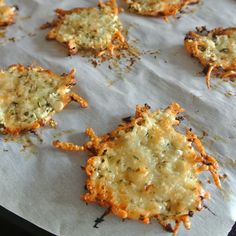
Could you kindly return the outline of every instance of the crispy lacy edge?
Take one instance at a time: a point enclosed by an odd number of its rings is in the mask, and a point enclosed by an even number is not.
[[[57,31],[57,27],[62,23],[63,23],[64,19],[65,16],[74,13],[79,13],[84,10],[87,9],[94,9],[92,8],[76,8],[69,10],[57,9],[55,10],[56,16],[57,18],[52,21],[53,22],[48,22],[44,24],[39,28],[43,29],[52,28],[48,33],[46,37],[47,40],[56,40]],[[112,57],[114,53],[115,50],[126,49],[128,48],[128,44],[126,41],[124,36],[123,36],[121,31],[117,31],[113,36],[113,37],[110,44],[109,44],[108,48],[99,50],[90,49],[84,48],[85,50],[89,52],[93,55],[97,57],[100,57],[107,53]],[[123,11],[118,6],[116,2],[116,0],[110,0],[105,3],[103,1],[99,0],[98,8],[104,8],[108,6],[112,8],[115,15],[118,15],[120,11]],[[67,43],[65,43],[68,49],[68,54],[70,55],[74,55],[78,53],[80,49],[76,48],[74,40],[71,40]],[[82,48],[81,48],[82,51],[84,49]]]
[[[154,11],[139,11],[132,8],[133,1],[131,0],[124,0],[125,2],[128,6],[129,11],[133,12],[133,13],[145,16],[162,17],[167,17],[172,15],[176,15],[179,11],[188,5],[195,4],[199,3],[201,1],[199,0],[182,0],[181,2],[177,4],[169,5],[167,4],[164,10],[165,11],[152,10]]]
[[[195,32],[191,31],[187,33],[184,40],[184,44],[185,48],[189,54],[193,57],[197,58],[200,63],[204,66],[204,70],[203,70],[206,75],[205,78],[208,89],[212,88],[210,82],[212,73],[217,76],[221,78],[231,78],[236,77],[236,61],[229,64],[225,63],[225,64],[218,65],[213,62],[206,60],[201,56],[199,48],[201,45],[199,41],[198,41],[200,37],[205,36],[212,38],[218,35],[229,35],[236,31],[236,28],[232,27],[228,28],[216,28],[210,31],[209,31],[204,27],[197,27]]]
[[[18,7],[16,6],[10,6],[6,5],[4,1],[1,2],[5,5],[0,6],[0,8],[3,7],[8,11],[10,10],[14,10],[10,12],[9,12],[7,20],[1,21],[0,19],[0,27],[5,27],[7,26],[15,23],[15,17],[17,13]]]
[[[57,141],[59,140],[53,142],[54,147],[67,151],[89,151],[90,157],[87,162],[85,169],[88,176],[86,183],[86,185],[88,192],[81,197],[81,199],[87,202],[94,202],[104,207],[108,207],[112,213],[124,219],[129,217],[126,211],[120,208],[119,205],[111,203],[110,201],[104,201],[104,198],[98,199],[103,194],[101,189],[98,188],[96,193],[96,187],[90,177],[94,172],[94,157],[101,155],[103,155],[110,142],[114,140],[119,132],[123,130],[128,130],[136,124],[141,124],[144,118],[143,114],[147,112],[150,108],[146,103],[144,106],[138,105],[136,107],[136,113],[134,118],[129,118],[127,122],[121,123],[117,128],[110,132],[106,134],[99,137],[94,132],[91,128],[86,129],[86,134],[89,136],[90,140],[82,146],[76,145],[72,143],[63,142]],[[216,186],[220,188],[221,186],[220,180],[219,176],[217,172],[218,168],[218,164],[216,160],[211,156],[207,154],[200,140],[191,130],[187,130],[186,135],[187,139],[197,148],[195,148],[198,153],[195,158],[195,162],[199,164],[195,170],[197,174],[203,171],[210,171],[213,178]],[[190,229],[190,222],[189,217],[193,216],[193,212],[189,212],[189,214],[182,215],[169,219],[175,221],[175,225],[173,229],[171,224],[162,221],[156,217],[161,225],[167,232],[172,232],[175,236],[182,221],[186,229]],[[180,113],[184,111],[184,109],[180,107],[180,105],[176,103],[172,103],[166,110],[176,116]],[[151,217],[143,216],[140,217],[140,221],[146,224],[150,223]],[[208,192],[205,192],[201,199],[202,201],[209,198],[210,196]],[[176,119],[176,126],[181,122]],[[203,206],[201,206],[198,211],[202,210]],[[93,188],[93,192],[89,191]]]
[[[45,69],[39,66],[25,66],[21,64],[13,64],[8,67],[7,70],[1,70],[1,72],[4,72],[10,70],[18,70],[18,71],[23,73],[30,70],[35,69],[37,69],[39,73],[42,72],[47,73],[50,77],[50,75],[55,77],[56,76],[65,83],[66,88],[70,88],[76,85],[76,81],[75,76],[76,71],[77,70],[73,69],[67,74],[62,74],[61,76],[57,75],[50,70]],[[50,126],[55,126],[55,122],[52,119],[52,117],[55,112],[54,112],[48,116],[47,119],[41,119],[37,120],[30,125],[30,127],[13,128],[7,127],[2,127],[3,131],[1,133],[5,134],[16,135],[29,131],[32,131],[41,127],[47,124],[52,125]],[[62,109],[63,110],[69,103],[73,101],[79,103],[82,109],[88,107],[88,105],[87,101],[77,94],[73,92],[69,92],[71,93],[65,94],[62,97],[62,101],[64,105]]]

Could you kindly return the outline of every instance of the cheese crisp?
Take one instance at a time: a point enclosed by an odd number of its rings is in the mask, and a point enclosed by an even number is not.
[[[78,95],[70,91],[75,84],[75,70],[72,70],[69,74],[60,76],[53,73],[38,66],[34,67],[25,67],[19,64],[10,66],[7,70],[0,70],[0,132],[7,134],[17,134],[23,131],[36,129],[50,121],[53,114],[62,110],[71,100],[78,102],[83,107],[87,107],[87,102]]]
[[[66,150],[86,150],[90,151],[92,155],[87,162],[86,171],[88,178],[86,184],[88,192],[81,198],[87,202],[95,202],[101,205],[109,208],[112,213],[124,219],[130,219],[139,220],[146,224],[152,219],[157,219],[166,230],[176,233],[181,222],[183,222],[186,228],[190,228],[189,216],[192,216],[194,212],[199,211],[203,208],[203,199],[209,198],[209,194],[204,190],[198,178],[198,174],[202,171],[210,171],[213,176],[216,185],[220,188],[220,181],[217,173],[218,165],[215,159],[206,153],[205,150],[197,136],[188,130],[186,135],[180,133],[175,130],[175,126],[179,124],[177,113],[184,111],[178,104],[174,103],[163,111],[159,110],[151,112],[146,104],[145,107],[137,106],[135,117],[128,119],[113,131],[101,137],[97,137],[94,133],[92,129],[87,129],[87,133],[92,139],[83,146],[79,146],[68,143],[54,142],[54,146]],[[176,222],[175,226],[172,228],[171,224],[172,220]]]
[[[14,23],[14,18],[16,14],[16,7],[14,6],[10,6],[6,5],[4,0],[0,0],[0,27],[2,26],[6,26]]]
[[[216,76],[223,78],[227,78],[236,77],[236,28],[227,28],[225,29],[221,28],[217,28],[211,31],[206,31],[205,27],[201,27],[195,32],[190,32],[186,35],[184,43],[187,50],[193,57],[196,57],[205,68],[206,74],[206,82],[209,89],[210,87],[210,80],[212,71]]]
[[[120,49],[126,47],[127,45],[124,38],[121,33],[122,29],[122,25],[118,17],[118,8],[115,0],[111,0],[106,3],[100,3],[98,8],[76,8],[68,11],[60,9],[55,10],[57,17],[52,23],[47,23],[40,28],[53,27],[51,31],[47,34],[47,39],[52,40],[56,40],[61,43],[66,44],[69,50],[69,55],[74,55],[80,50],[88,50],[100,56],[106,52],[110,52],[112,54],[115,49]]]
[[[128,5],[128,7],[130,11],[141,15],[154,16],[167,16],[174,15],[178,12],[184,7],[189,4],[199,3],[199,0],[124,0]]]

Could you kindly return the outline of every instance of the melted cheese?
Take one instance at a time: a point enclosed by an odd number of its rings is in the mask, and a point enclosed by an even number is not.
[[[8,23],[9,19],[11,19],[11,17],[15,15],[15,7],[7,6],[3,0],[1,1],[0,2],[0,24],[3,23]]]
[[[110,7],[105,7],[100,9],[94,8],[84,9],[79,13],[72,13],[65,16],[63,23],[58,26],[57,34],[56,39],[60,42],[68,42],[71,40],[73,40],[78,48],[89,49],[106,49],[112,41],[114,34],[121,29],[121,24],[118,18],[118,16],[113,13]]]
[[[165,10],[166,8],[167,7],[171,5],[181,4],[184,1],[180,0],[129,0],[128,2],[133,10],[140,12],[157,12],[155,11],[161,12]]]
[[[200,53],[205,60],[212,62],[217,65],[225,64],[231,64],[232,62],[236,62],[236,33],[235,30],[232,34],[228,35],[217,35],[217,36],[213,38],[208,36],[203,36],[199,38],[199,44],[202,46],[199,46]]]
[[[141,125],[136,124],[130,131],[120,131],[115,140],[111,142],[104,155],[94,157],[94,172],[90,177],[95,186],[104,186],[107,191],[112,193],[112,201],[116,204],[120,206],[134,219],[139,219],[141,215],[153,216],[158,215],[159,219],[165,220],[174,216],[186,214],[190,211],[195,211],[198,207],[201,201],[200,196],[203,190],[200,185],[194,169],[195,165],[193,159],[196,154],[186,136],[176,132],[173,126],[176,124],[175,115],[167,111],[150,113],[145,113],[144,123]]]
[[[15,128],[31,127],[29,126],[36,121],[47,119],[53,112],[61,110],[64,106],[62,99],[63,95],[68,92],[63,84],[61,77],[51,74],[38,68],[30,68],[24,71],[17,70],[17,67],[11,67],[6,71],[0,71],[0,127]]]

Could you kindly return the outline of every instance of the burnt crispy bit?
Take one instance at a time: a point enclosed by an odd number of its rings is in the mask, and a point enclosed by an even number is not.
[[[193,217],[194,213],[193,211],[189,211],[188,215],[191,217]]]
[[[50,27],[52,28],[47,35],[47,40],[55,40],[66,45],[67,46],[69,55],[73,55],[78,53],[80,51],[84,50],[93,54],[99,57],[105,54],[110,54],[111,57],[116,49],[117,50],[123,49],[128,47],[127,43],[122,33],[123,29],[122,24],[118,17],[119,11],[117,4],[115,0],[110,0],[105,3],[104,4],[101,0],[98,8],[76,8],[69,10],[57,9],[55,10],[57,18],[51,23],[48,22],[40,27],[43,29]]]
[[[130,122],[132,117],[131,116],[129,116],[121,119],[123,120],[121,121],[128,122],[126,123]]]
[[[95,228],[98,228],[98,225],[103,222],[104,222],[104,219],[110,212],[111,211],[109,207],[107,210],[106,208],[106,210],[102,215],[102,216],[98,218],[94,221],[96,223],[92,226]]]
[[[50,123],[52,117],[54,113],[62,111],[66,105],[72,101],[75,101],[81,105],[81,107],[87,107],[87,102],[77,94],[71,92],[71,88],[75,85],[75,71],[74,69],[68,74],[61,76],[55,74],[51,71],[38,66],[31,66],[25,67],[24,65],[16,64],[17,65],[12,65],[6,69],[0,70],[0,132],[7,134],[18,134],[24,131],[31,131],[44,125],[45,124]]]
[[[198,34],[203,36],[207,36],[209,32],[206,27],[207,26],[199,26],[201,27],[196,27],[196,30]]]
[[[167,225],[163,227],[165,231],[172,233],[174,232],[174,230],[171,225],[172,224],[167,224]]]
[[[17,7],[15,6],[8,6],[5,2],[4,0],[0,0],[0,27],[9,25],[14,23],[14,20],[16,15]]]
[[[198,0],[178,0],[174,1],[170,0],[124,0],[128,6],[128,8],[131,12],[142,15],[151,16],[157,16],[164,17],[172,15],[174,15],[177,13],[187,5],[192,4],[198,3],[200,1]]]
[[[183,116],[180,116],[176,117],[176,120],[180,121],[178,122],[184,121],[184,117]]]
[[[197,59],[204,66],[204,70],[207,87],[210,88],[210,84],[211,74],[221,78],[231,78],[236,77],[236,28],[217,28],[209,31],[204,27],[199,27],[196,32],[189,32],[186,36],[184,42],[185,47],[189,54]]]
[[[183,222],[186,228],[190,229],[190,222],[189,218],[194,212],[198,211],[203,204],[203,200],[209,198],[209,194],[204,190],[199,180],[198,175],[203,171],[209,171],[212,175],[216,185],[220,188],[220,181],[217,173],[218,165],[215,159],[206,153],[204,148],[197,136],[189,130],[184,134],[179,133],[175,129],[179,122],[176,118],[180,112],[185,111],[176,103],[174,103],[164,110],[150,111],[148,106],[137,106],[135,116],[112,131],[102,136],[98,137],[90,127],[86,132],[90,138],[88,142],[81,146],[60,142],[54,142],[54,146],[65,150],[84,150],[89,151],[91,155],[86,164],[86,172],[88,177],[86,181],[87,191],[82,197],[83,200],[89,203],[95,202],[104,207],[109,207],[112,213],[123,219],[129,219],[138,220],[146,224],[152,219],[157,219],[166,230],[176,233],[181,222]],[[174,221],[176,223],[172,230],[169,224]],[[206,162],[212,165],[205,165]]]

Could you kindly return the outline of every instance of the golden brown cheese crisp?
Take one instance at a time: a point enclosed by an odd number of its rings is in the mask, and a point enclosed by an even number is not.
[[[98,56],[100,56],[108,52],[112,55],[114,50],[122,49],[127,47],[127,44],[121,32],[123,28],[118,16],[119,11],[115,0],[111,0],[105,3],[100,2],[98,8],[76,8],[69,10],[65,10],[59,9],[55,10],[57,17],[52,23],[47,23],[40,28],[52,27],[51,31],[47,35],[47,39],[52,40],[56,40],[61,43],[65,44],[68,47],[69,55],[73,55],[81,50],[85,50],[89,51]]]
[[[184,42],[185,47],[189,54],[198,59],[200,63],[204,66],[206,74],[206,83],[209,89],[210,87],[211,72],[217,77],[224,78],[229,78],[236,77],[236,28],[217,28],[210,31],[207,31],[205,27],[199,27],[196,32],[189,32],[186,36]]]
[[[16,14],[16,7],[14,6],[10,6],[6,5],[5,1],[4,0],[0,0],[0,27],[9,25],[14,23],[14,19]]]
[[[57,75],[50,71],[38,66],[30,66],[28,67],[18,64],[9,67],[5,70],[0,70],[0,132],[6,134],[18,134],[24,131],[36,129],[50,121],[53,114],[62,110],[66,105],[72,101],[78,102],[83,107],[87,107],[87,102],[77,94],[71,92],[71,88],[75,85],[75,70],[73,69],[69,74]]]
[[[181,9],[187,5],[192,4],[198,3],[200,0],[124,0],[128,5],[128,9],[132,12],[137,14],[149,16],[168,16],[177,14]]]
[[[100,137],[97,137],[92,129],[87,129],[87,133],[91,140],[82,146],[75,145],[71,143],[63,143],[59,141],[54,141],[54,146],[65,150],[82,151],[86,150],[90,152],[92,156],[88,159],[85,170],[88,176],[86,183],[88,192],[81,197],[85,202],[95,202],[102,206],[110,208],[110,212],[123,219],[127,219],[139,220],[147,225],[151,219],[157,219],[166,230],[176,233],[181,222],[183,222],[186,228],[190,229],[190,223],[189,216],[192,216],[194,212],[199,211],[203,208],[203,200],[209,198],[209,194],[204,190],[198,177],[199,173],[203,171],[210,171],[214,179],[216,185],[220,188],[220,181],[217,173],[218,165],[216,160],[211,156],[206,153],[204,148],[197,136],[188,129],[186,135],[176,131],[175,128],[179,123],[177,115],[184,110],[177,103],[173,103],[167,109],[151,112],[149,105],[137,106],[135,118],[125,118],[126,122],[122,123],[118,128],[111,132]],[[172,229],[171,222],[177,223]]]

